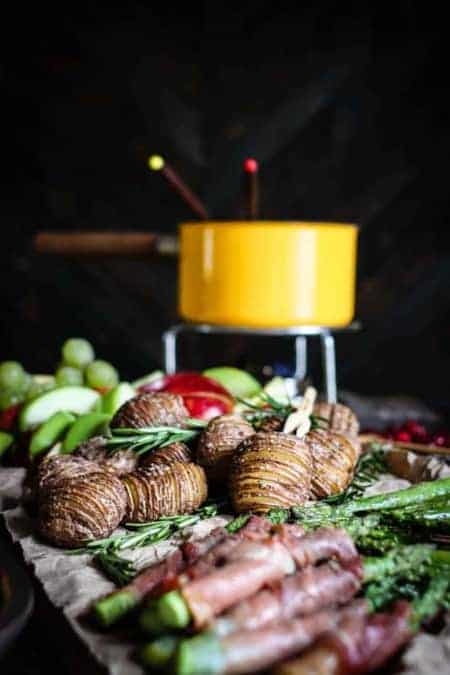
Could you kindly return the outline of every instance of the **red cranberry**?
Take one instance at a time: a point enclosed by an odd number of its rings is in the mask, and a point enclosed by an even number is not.
[[[436,446],[443,447],[445,446],[447,439],[447,435],[445,432],[439,431],[432,435],[431,439],[431,443]]]
[[[426,428],[421,424],[414,420],[409,420],[404,424],[404,429],[410,432],[413,437],[425,437],[427,433]]]
[[[411,442],[412,438],[412,436],[410,432],[403,429],[400,429],[394,433],[394,440],[396,441],[403,442],[408,443],[406,442]]]
[[[429,435],[426,429],[423,425],[416,425],[414,431],[411,431],[414,442],[415,441],[419,443],[424,443],[428,440]]]

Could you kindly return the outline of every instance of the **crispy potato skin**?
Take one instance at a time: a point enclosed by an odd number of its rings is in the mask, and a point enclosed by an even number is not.
[[[139,468],[150,466],[156,464],[170,465],[176,462],[183,462],[187,463],[193,461],[192,452],[186,444],[181,442],[176,442],[161,448],[158,448],[143,455],[139,463]]]
[[[238,447],[232,459],[229,484],[232,504],[237,513],[251,511],[255,513],[264,513],[275,507],[286,507],[303,504],[308,498],[311,486],[312,460],[310,448],[303,440],[291,435],[280,432],[257,433],[243,441]]]
[[[156,464],[138,469],[122,478],[123,484],[126,490],[127,502],[125,519],[129,522],[145,522],[168,516],[190,513],[196,509],[206,500],[208,492],[205,472],[202,467],[194,463],[176,462],[170,465]]]
[[[330,431],[351,435],[356,437],[359,432],[359,422],[354,412],[349,407],[342,404],[332,404],[324,402],[318,402],[314,407],[313,413],[314,415],[328,420],[328,427]]]
[[[40,493],[39,498],[39,532],[45,539],[58,546],[69,548],[80,547],[90,541],[109,536],[117,527],[124,518],[126,507],[126,492],[120,478],[111,472],[103,471],[98,470],[76,478],[67,478]]]
[[[111,428],[137,428],[157,426],[182,426],[185,419],[189,417],[189,413],[184,405],[182,397],[178,395],[164,392],[158,392],[156,393],[143,393],[131,399],[122,405],[113,418],[111,422]]]
[[[255,433],[253,427],[245,420],[237,415],[224,415],[212,419],[200,436],[197,447],[196,460],[205,470],[208,480],[226,482],[228,478],[231,462],[234,452],[241,442]]]
[[[135,452],[129,449],[118,449],[113,452],[109,452],[106,444],[108,438],[100,436],[96,436],[80,444],[73,454],[75,456],[84,458],[90,460],[99,464],[102,469],[113,471],[120,475],[133,471],[137,466],[138,462],[138,458]]]
[[[304,439],[311,451],[313,470],[312,468],[311,491],[313,496],[319,498],[337,494],[346,489],[352,478],[359,455],[359,446],[346,436],[327,430],[315,430],[308,433]]]

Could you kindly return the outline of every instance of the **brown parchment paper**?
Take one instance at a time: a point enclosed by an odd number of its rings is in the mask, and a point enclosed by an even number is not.
[[[0,468],[0,507],[4,521],[12,539],[20,545],[26,563],[31,566],[51,602],[61,610],[73,629],[99,663],[106,667],[110,675],[141,675],[143,671],[132,659],[132,652],[136,645],[113,633],[108,634],[99,632],[89,626],[82,618],[94,600],[111,591],[116,587],[92,564],[90,555],[71,555],[64,551],[45,544],[34,535],[36,524],[19,503],[25,473],[23,469],[10,469]],[[145,567],[162,558],[179,543],[182,535],[177,535],[173,539],[139,549],[133,552],[125,552],[120,554],[133,561],[138,569]],[[227,523],[230,517],[218,516],[201,522],[183,532],[183,537],[197,538],[205,535],[214,528]]]
[[[0,510],[12,539],[20,545],[26,563],[31,566],[51,602],[60,609],[72,628],[98,662],[104,666],[111,675],[142,675],[142,669],[131,659],[135,644],[114,633],[107,634],[95,631],[82,618],[94,600],[114,589],[114,584],[106,579],[94,566],[89,555],[72,555],[42,542],[35,535],[35,522],[24,510],[20,503],[25,470],[0,468]],[[403,654],[403,675],[429,675],[450,673],[450,621],[439,635],[422,634],[416,637]],[[180,542],[181,534],[172,539],[128,553],[120,554],[130,559],[140,569],[162,558]],[[205,535],[214,528],[227,522],[231,516],[219,516],[201,522],[183,532],[183,537],[197,538]],[[409,482],[385,474],[377,484],[370,487],[370,494],[400,489],[408,486]]]

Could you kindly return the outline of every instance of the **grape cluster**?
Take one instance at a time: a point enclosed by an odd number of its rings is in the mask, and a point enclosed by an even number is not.
[[[85,386],[104,391],[118,385],[119,378],[117,370],[107,361],[96,359],[94,350],[90,342],[82,338],[69,338],[63,345],[61,351],[61,361],[53,375],[30,375],[19,362],[10,360],[0,363],[0,413],[9,411],[51,389],[63,386]]]

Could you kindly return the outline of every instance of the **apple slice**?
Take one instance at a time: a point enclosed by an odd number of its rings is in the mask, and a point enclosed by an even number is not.
[[[102,432],[112,417],[106,413],[92,412],[80,416],[74,423],[69,430],[62,444],[62,454],[71,453],[83,442],[95,435]]]
[[[233,398],[229,392],[219,383],[205,376],[195,372],[183,372],[173,375],[167,376],[163,391],[181,395],[190,415],[196,418],[207,420],[211,419],[216,416],[228,413],[233,410],[234,402]]]
[[[29,449],[29,455],[33,457],[43,452],[54,445],[69,427],[75,422],[76,418],[74,414],[64,411],[59,411],[55,413],[34,432],[31,438]]]
[[[84,414],[90,411],[95,405],[100,398],[100,394],[92,389],[86,387],[76,386],[68,386],[59,388],[46,392],[29,402],[21,411],[19,418],[19,427],[22,432],[35,428],[50,418],[55,413],[63,410],[69,412],[76,414]]]
[[[243,398],[249,398],[259,393],[262,389],[261,384],[249,373],[243,370],[234,367],[224,366],[206,369],[202,374],[222,384],[234,397]]]
[[[100,411],[108,414],[112,417],[119,408],[127,401],[136,396],[136,389],[127,382],[122,382],[104,394],[101,400],[101,409]]]
[[[11,447],[14,441],[14,436],[10,434],[3,431],[0,431],[0,457]]]
[[[160,370],[156,370],[132,382],[132,386],[137,389],[141,392],[149,391],[159,391],[163,389],[166,380],[166,376],[164,372]]]

